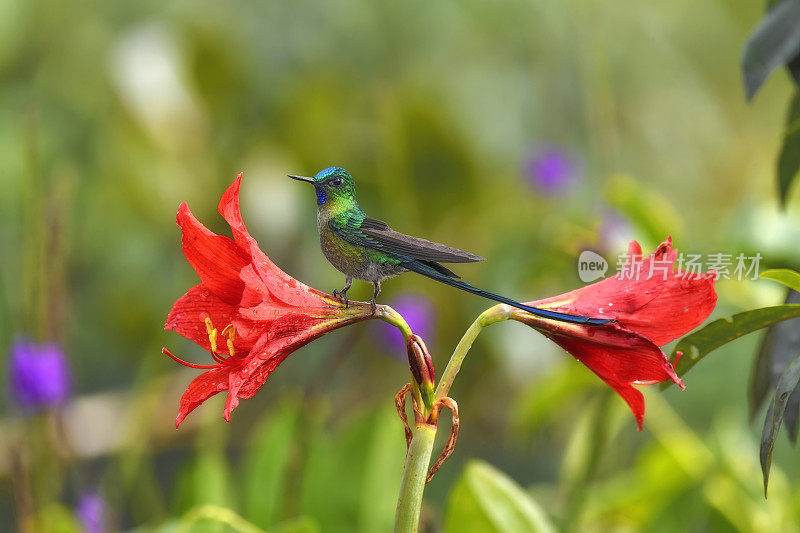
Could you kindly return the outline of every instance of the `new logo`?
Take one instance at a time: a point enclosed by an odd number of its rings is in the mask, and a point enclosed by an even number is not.
[[[603,257],[591,250],[584,250],[580,255],[578,261],[578,274],[580,279],[585,283],[591,282],[603,277],[608,269],[608,263]]]

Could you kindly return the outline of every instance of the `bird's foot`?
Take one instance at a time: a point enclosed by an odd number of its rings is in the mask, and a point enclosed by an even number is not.
[[[376,300],[374,298],[371,302],[371,315],[369,316],[374,316],[376,312],[377,308]]]
[[[349,301],[346,294],[346,291],[333,290],[333,292],[332,293],[334,297],[338,298],[344,303],[344,307],[347,308],[349,307]]]

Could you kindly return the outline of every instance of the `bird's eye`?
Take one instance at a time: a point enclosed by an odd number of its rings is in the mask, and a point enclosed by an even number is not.
[[[331,185],[335,187],[338,187],[342,185],[343,183],[343,179],[341,178],[333,178],[330,182]]]

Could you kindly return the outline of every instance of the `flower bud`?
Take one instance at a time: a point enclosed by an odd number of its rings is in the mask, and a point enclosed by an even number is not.
[[[410,369],[415,381],[419,388],[425,405],[429,410],[432,406],[434,401],[434,393],[435,371],[430,355],[421,337],[416,334],[410,335],[406,345]]]

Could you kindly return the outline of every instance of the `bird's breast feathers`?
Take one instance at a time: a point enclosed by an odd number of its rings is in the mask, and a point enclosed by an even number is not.
[[[347,275],[363,280],[373,282],[401,273],[404,269],[399,266],[398,262],[377,251],[345,240],[332,229],[327,223],[319,225],[320,244],[322,251],[328,261],[338,270]]]

